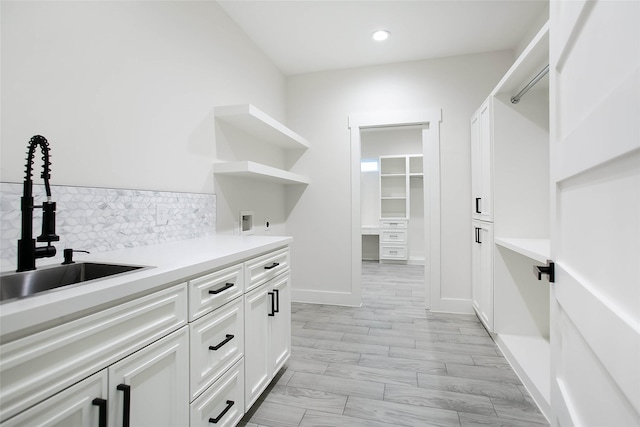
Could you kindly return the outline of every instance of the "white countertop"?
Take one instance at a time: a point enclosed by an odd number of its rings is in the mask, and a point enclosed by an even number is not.
[[[79,312],[87,314],[120,300],[124,300],[138,294],[144,294],[204,273],[231,263],[239,262],[290,243],[293,238],[277,236],[253,236],[216,235],[201,238],[92,254],[75,253],[74,261],[97,262],[142,265],[155,267],[118,276],[70,286],[45,292],[41,294],[10,301],[0,304],[0,334],[2,341],[11,340],[39,330],[38,326],[46,322],[58,324],[77,317]]]

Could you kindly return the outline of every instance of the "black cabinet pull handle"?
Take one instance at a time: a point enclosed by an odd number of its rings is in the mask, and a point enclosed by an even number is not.
[[[94,398],[92,402],[92,405],[94,405],[98,406],[99,412],[99,422],[98,427],[107,427],[107,400],[100,398]]]
[[[269,317],[271,317],[275,316],[275,305],[274,307],[275,301],[275,294],[272,292],[268,292],[268,295],[271,295],[272,299],[271,300],[271,313],[268,314]]]
[[[271,265],[263,267],[265,268],[263,269],[268,269],[266,270],[272,269],[280,265],[279,263],[275,262],[274,261]]]
[[[227,405],[225,408],[216,418],[211,418],[209,419],[209,423],[213,423],[214,424],[218,423],[221,419],[230,409],[234,404],[236,402],[227,399],[226,404]]]
[[[279,290],[275,289],[274,290],[273,292],[275,293],[276,304],[275,308],[274,313],[279,313]]]
[[[475,242],[479,244],[482,244],[482,241],[480,240],[481,234],[480,235],[481,229],[482,228],[475,227]]]
[[[475,212],[478,213],[483,213],[480,210],[479,206],[481,198],[475,198]]]
[[[547,261],[547,266],[538,266],[534,265],[533,270],[538,280],[542,280],[542,275],[547,275],[550,283],[555,283],[555,266],[554,261]]]
[[[213,346],[209,346],[209,350],[211,350],[216,351],[227,343],[234,338],[234,335],[228,334],[226,334],[226,336],[225,340],[224,340],[217,345]]]
[[[130,427],[130,417],[131,389],[129,385],[123,384],[119,384],[116,389],[124,392],[123,415],[123,427]]]
[[[226,283],[224,286],[218,289],[214,290],[209,290],[209,294],[218,294],[234,286],[234,283]]]

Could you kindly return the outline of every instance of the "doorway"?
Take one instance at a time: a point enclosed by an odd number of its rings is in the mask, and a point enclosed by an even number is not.
[[[424,178],[423,191],[424,232],[425,306],[429,310],[433,296],[439,299],[440,287],[440,151],[439,125],[441,118],[441,109],[427,110],[397,111],[382,113],[351,115],[349,121],[351,148],[351,192],[352,196],[351,207],[352,228],[351,245],[352,294],[354,301],[361,302],[362,258],[361,186],[362,132],[374,128],[384,128],[404,126],[419,126],[421,130]]]

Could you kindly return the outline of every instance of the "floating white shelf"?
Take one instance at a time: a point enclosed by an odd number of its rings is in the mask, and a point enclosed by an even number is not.
[[[550,416],[550,344],[548,340],[542,337],[534,336],[499,334],[496,340],[498,345],[505,357],[509,362],[548,420]]]
[[[494,96],[498,93],[502,93],[506,92],[510,95],[515,95],[519,90],[542,70],[545,66],[549,64],[549,26],[547,22],[541,29],[503,77],[491,93],[490,96]],[[542,80],[537,86],[539,88],[544,87]]]
[[[544,264],[550,259],[550,239],[535,239],[513,238],[494,237],[495,244],[506,248]]]
[[[308,177],[266,165],[250,161],[235,161],[231,162],[222,162],[214,164],[214,174],[228,175],[232,176],[241,177],[258,178],[262,180],[285,184],[297,184],[306,185],[310,183]]]
[[[251,104],[241,104],[243,105],[222,106],[214,108],[214,114],[216,119],[253,136],[259,139],[285,149],[298,149],[305,150],[309,148],[309,143],[302,137]]]

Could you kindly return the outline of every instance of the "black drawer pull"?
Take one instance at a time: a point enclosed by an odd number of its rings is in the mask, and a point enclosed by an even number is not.
[[[478,213],[482,213],[479,206],[481,198],[475,198],[475,212]]]
[[[273,291],[275,295],[276,302],[276,306],[274,312],[275,313],[279,313],[279,290],[275,289]]]
[[[479,244],[482,244],[482,240],[481,242],[480,237],[481,228],[475,227],[475,242]]]
[[[209,294],[218,294],[234,286],[234,283],[226,283],[224,286],[218,289],[214,290],[209,290]]]
[[[228,334],[226,334],[226,338],[216,346],[209,346],[209,350],[211,350],[216,351],[227,343],[232,339],[234,338],[234,335]]]
[[[268,292],[268,296],[269,294],[271,297],[271,313],[268,313],[269,318],[270,317],[274,317],[275,315],[275,296],[274,292]]]
[[[280,265],[279,263],[275,262],[274,261],[271,265],[263,267],[265,268],[263,269],[265,269],[269,270],[274,268]]]
[[[92,405],[94,405],[98,406],[99,412],[99,422],[98,427],[107,427],[107,400],[100,398],[94,398],[92,402]]]
[[[130,407],[131,397],[130,399],[131,393],[130,386],[125,384],[119,384],[116,389],[124,392],[123,415],[123,424],[122,422],[123,427],[130,427]]]
[[[209,423],[213,423],[214,424],[218,423],[221,419],[230,409],[234,404],[236,402],[227,399],[226,404],[227,405],[225,408],[216,418],[211,418],[209,419]]]

